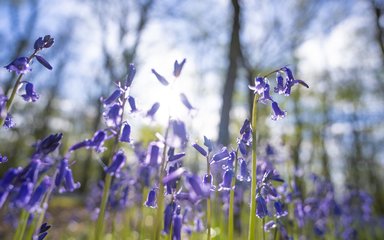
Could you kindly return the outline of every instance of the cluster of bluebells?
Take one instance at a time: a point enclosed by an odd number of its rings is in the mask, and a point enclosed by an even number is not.
[[[256,212],[251,213],[264,220],[264,231],[278,230],[282,239],[290,239],[287,229],[287,204],[293,204],[295,220],[299,228],[311,227],[315,236],[325,237],[331,230],[333,235],[346,239],[353,239],[357,237],[357,227],[361,224],[371,222],[371,198],[363,192],[351,190],[346,194],[340,205],[336,200],[332,184],[313,175],[314,190],[303,199],[300,194],[290,192],[274,165],[275,152],[268,144],[265,154],[260,157],[257,163],[256,176],[251,175],[248,168],[251,156],[252,136],[252,126],[247,118],[241,128],[234,148],[215,146],[210,139],[204,136],[203,146],[196,143],[190,144],[207,162],[207,172],[203,174],[190,172],[184,165],[189,139],[188,133],[184,121],[170,117],[164,136],[157,133],[157,140],[151,142],[146,146],[131,138],[131,126],[125,117],[127,103],[131,114],[142,111],[137,108],[135,98],[129,93],[136,73],[136,67],[130,63],[127,76],[122,82],[117,82],[113,91],[108,97],[100,99],[104,107],[103,116],[106,126],[96,131],[91,138],[77,142],[61,157],[58,153],[63,135],[59,133],[50,135],[34,144],[34,150],[26,167],[10,168],[0,180],[0,208],[23,210],[35,218],[40,214],[45,214],[51,194],[73,192],[81,186],[73,177],[71,156],[76,151],[83,149],[91,149],[99,155],[106,151],[107,141],[114,139],[110,162],[99,161],[106,175],[112,178],[107,197],[107,211],[117,213],[138,203],[149,208],[159,208],[159,198],[164,198],[164,204],[162,234],[167,235],[172,234],[171,240],[179,240],[192,233],[205,231],[206,214],[204,208],[207,200],[217,196],[214,200],[221,203],[227,217],[232,203],[234,208],[236,230],[241,230],[241,209],[247,201],[252,178],[256,179]],[[294,85],[299,84],[309,87],[304,81],[295,79],[289,67],[283,67],[263,77],[256,77],[254,86],[249,86],[258,96],[258,101],[264,103],[271,102],[273,113],[271,117],[274,121],[285,117],[286,113],[280,109],[277,103],[270,95],[270,87],[267,76],[276,72],[276,82],[275,93],[289,96]],[[33,58],[49,70],[53,68],[38,52],[46,48],[50,48],[55,41],[48,35],[37,39],[34,45],[35,52],[29,57],[19,57],[4,68],[21,76],[31,71],[30,64]],[[99,212],[100,201],[106,182],[99,181],[96,187],[92,188],[87,201],[88,207]],[[7,104],[9,100],[4,94],[0,94],[0,118],[5,120],[4,126],[9,127],[13,125]],[[32,83],[27,81],[19,81],[24,85],[25,93],[20,96],[27,102],[35,102],[39,97]],[[44,222],[35,232],[34,239],[43,240],[51,227]],[[178,80],[186,60],[175,61],[173,73],[174,80]],[[179,93],[180,101],[190,113],[195,110],[185,93]],[[143,115],[153,120],[161,104],[155,102]],[[152,73],[163,86],[168,87],[173,83],[152,68]],[[122,146],[127,144],[133,148],[134,158],[129,164]],[[9,161],[6,156],[0,155],[0,164]],[[230,191],[234,191],[234,202],[230,202]],[[329,229],[330,219],[334,221],[334,229]],[[160,192],[160,186],[164,186],[164,192]]]
[[[55,192],[70,192],[80,187],[80,184],[75,182],[67,158],[71,155],[68,153],[65,158],[59,157],[57,153],[61,143],[62,137],[62,133],[52,134],[43,139],[38,141],[33,145],[34,151],[30,158],[29,162],[25,167],[9,168],[0,180],[0,208],[7,208],[10,210],[26,210],[31,217],[44,213],[48,206],[49,195]],[[39,239],[43,239],[47,231],[40,232]],[[8,199],[8,206],[5,205]]]
[[[295,220],[300,229],[308,228],[312,229],[312,234],[317,237],[325,237],[328,235],[335,236],[339,239],[358,239],[358,229],[362,229],[363,226],[374,226],[372,214],[372,199],[370,195],[363,191],[350,188],[346,190],[341,199],[338,199],[335,195],[334,185],[328,180],[323,179],[315,174],[310,174],[310,179],[312,190],[307,193],[304,199],[298,196],[303,195],[295,191],[288,194],[287,202],[293,201],[294,205],[294,210]],[[367,231],[374,231],[372,228]]]
[[[270,102],[272,107],[273,112],[271,116],[271,120],[276,120],[286,117],[286,111],[281,110],[277,102],[271,97],[270,92],[270,86],[269,81],[267,77],[272,74],[276,72],[276,87],[274,87],[274,93],[287,96],[291,95],[291,88],[295,85],[300,84],[308,88],[310,87],[303,81],[296,79],[293,75],[291,69],[285,66],[272,72],[265,76],[261,77],[255,77],[255,86],[249,86],[249,88],[255,92],[253,93],[259,95],[258,101],[265,104],[265,103]]]
[[[36,102],[39,98],[39,94],[35,90],[33,83],[25,80],[20,80],[24,75],[32,70],[31,66],[31,62],[35,59],[42,65],[47,69],[52,70],[53,68],[47,60],[42,56],[37,54],[42,50],[50,48],[54,43],[54,39],[50,35],[46,35],[37,39],[34,44],[34,52],[28,57],[24,56],[16,58],[10,63],[3,67],[10,72],[14,72],[19,76],[14,87],[12,91],[16,91],[21,87],[19,86],[23,84],[25,92],[21,96],[24,101],[29,102]],[[5,128],[13,128],[15,124],[12,119],[12,115],[8,112],[13,100],[12,98],[10,99],[5,95],[0,92],[0,118]]]

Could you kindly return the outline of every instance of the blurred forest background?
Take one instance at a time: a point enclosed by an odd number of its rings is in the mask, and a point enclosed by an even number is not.
[[[188,58],[180,81],[192,104],[199,109],[195,117],[187,119],[191,143],[205,135],[226,146],[237,136],[240,125],[248,115],[251,90],[247,87],[256,76],[289,64],[296,76],[310,84],[310,90],[297,88],[291,98],[286,98],[282,107],[289,113],[285,119],[276,122],[269,120],[270,106],[261,106],[259,117],[260,140],[269,143],[286,153],[285,158],[293,159],[297,174],[317,173],[334,182],[340,188],[351,186],[363,189],[373,195],[375,212],[384,216],[383,166],[384,161],[384,0],[379,0],[207,0],[191,1],[169,0],[164,1],[144,0],[127,1],[123,0],[0,0],[0,63],[3,67],[19,56],[30,55],[36,38],[49,34],[55,38],[55,46],[43,55],[54,68],[50,73],[37,64],[32,65],[33,71],[26,76],[27,81],[33,81],[40,96],[37,103],[21,103],[21,98],[17,99],[13,111],[17,127],[11,130],[0,130],[0,153],[9,157],[8,166],[26,165],[33,148],[25,148],[51,133],[64,132],[62,152],[72,144],[92,136],[95,131],[103,126],[100,96],[108,96],[114,82],[125,78],[129,62],[135,63],[138,72],[132,90],[140,109],[148,109],[154,101],[160,101],[164,97],[150,69],[154,68],[166,76],[171,76],[174,60]],[[87,192],[87,187],[98,178],[99,164],[85,151],[78,154],[74,177],[83,183],[79,194]],[[153,132],[162,128],[161,121],[167,119],[158,115],[159,124],[149,123],[142,124],[141,120],[132,118],[134,139],[153,138]],[[4,93],[12,87],[15,76],[3,69],[0,73],[0,82]]]

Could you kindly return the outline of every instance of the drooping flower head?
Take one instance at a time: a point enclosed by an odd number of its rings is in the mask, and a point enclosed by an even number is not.
[[[25,85],[25,94],[21,95],[24,100],[24,101],[29,102],[34,102],[39,99],[39,95],[35,92],[33,84],[29,82],[28,81]]]
[[[31,71],[31,69],[29,63],[29,59],[26,57],[19,57],[14,60],[9,64],[6,66],[5,67],[7,70],[11,72],[12,71],[16,73],[17,74],[24,74],[30,71]]]

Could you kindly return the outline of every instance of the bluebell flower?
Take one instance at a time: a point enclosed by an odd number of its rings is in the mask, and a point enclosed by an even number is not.
[[[46,155],[54,151],[58,148],[61,143],[60,141],[61,141],[63,135],[62,133],[58,133],[56,134],[52,134],[42,140],[41,140],[34,144],[35,150],[36,148],[34,155],[40,155],[38,154],[45,155]]]
[[[21,173],[23,169],[20,167],[16,168],[12,168],[8,169],[4,174],[3,177],[0,182],[0,190],[4,190],[6,189],[13,188],[13,182],[17,176]]]
[[[45,177],[44,177],[42,181],[33,193],[26,207],[29,212],[33,212],[39,209],[41,204],[41,199],[42,201],[43,197],[48,190],[48,189],[51,185],[51,179],[47,176]]]
[[[212,156],[212,162],[216,162],[226,160],[230,157],[229,153],[226,147],[223,147],[220,152],[217,153]]]
[[[278,105],[277,102],[272,102],[273,115],[272,113],[271,118],[272,120],[276,120],[284,118],[286,116],[286,112],[281,110]]]
[[[205,174],[203,179],[203,183],[208,187],[209,187],[210,190],[213,191],[216,189],[215,185],[213,185],[213,179],[212,174]]]
[[[198,144],[196,143],[192,144],[192,145],[199,153],[205,157],[207,156],[207,151]]]
[[[286,76],[286,81],[285,92],[284,92],[286,96],[288,96],[290,95],[292,86],[297,85],[295,84],[300,84],[306,87],[307,88],[309,88],[308,83],[307,85],[304,81],[295,79],[291,70],[287,67],[284,67],[280,70],[283,70],[285,72]]]
[[[92,141],[88,139],[86,139],[71,146],[68,151],[70,152],[75,151],[82,148],[88,148],[92,146]]]
[[[180,177],[187,171],[182,167],[175,169],[170,167],[169,173],[163,179],[163,184],[167,184],[171,182],[174,182],[180,179]]]
[[[160,161],[160,148],[158,143],[157,142],[153,142],[148,146],[148,150],[145,162],[146,164],[147,165],[155,167],[159,165]]]
[[[187,183],[189,187],[192,191],[189,192],[190,195],[192,199],[194,199],[205,198],[209,196],[210,192],[209,193],[209,189],[204,183],[203,185],[201,179],[197,176],[191,174],[187,174],[186,177]]]
[[[180,206],[177,206],[175,212],[175,213],[173,217],[173,227],[172,236],[172,240],[181,240],[181,236],[182,222],[182,216],[180,214],[181,211]]]
[[[18,193],[17,194],[13,200],[12,203],[14,205],[18,208],[24,207],[29,201],[32,193],[33,191],[34,184],[30,182],[27,181],[23,183],[19,189]]]
[[[75,183],[73,177],[72,170],[70,168],[66,168],[65,173],[65,179],[64,184],[66,191],[72,192],[77,189],[80,188],[80,184],[79,182]]]
[[[109,97],[103,100],[103,104],[106,106],[107,106],[113,103],[121,96],[122,92],[122,90],[120,89],[116,89]]]
[[[41,161],[38,159],[33,159],[22,171],[19,175],[19,178],[25,181],[29,181],[35,183],[37,182],[38,176],[41,166]]]
[[[156,77],[159,81],[159,82],[165,86],[169,85],[169,83],[163,76],[159,74],[153,69],[152,68],[152,72]]]
[[[257,206],[256,211],[256,215],[260,218],[265,218],[263,217],[268,216],[268,211],[265,199],[259,194],[256,197]]]
[[[185,123],[183,121],[175,119],[172,119],[170,122],[170,126],[172,130],[172,134],[173,133],[171,137],[169,137],[169,145],[173,146],[174,147],[184,147],[186,144],[188,140]]]
[[[47,236],[48,232],[48,230],[52,227],[46,223],[43,223],[40,227],[39,232],[37,236],[38,236],[37,240],[42,240]]]
[[[5,67],[7,70],[11,72],[12,71],[16,73],[17,74],[24,74],[30,71],[31,71],[31,69],[29,63],[29,59],[26,57],[19,57],[14,60],[9,64],[6,66]]]
[[[124,85],[125,85],[126,88],[130,87],[133,81],[134,77],[136,73],[136,69],[134,64],[132,62],[130,65],[129,63],[128,74],[126,80]]]
[[[219,184],[219,188],[218,191],[228,191],[232,189],[231,183],[232,184],[233,171],[232,169],[228,169],[224,172],[223,179],[222,183]]]
[[[180,74],[185,63],[186,63],[186,59],[185,58],[180,62],[182,63],[178,63],[177,59],[176,61],[175,59],[174,65],[174,69],[173,74],[175,77],[179,77]]]
[[[256,94],[256,93],[261,95],[264,91],[266,83],[264,79],[264,77],[259,77],[255,78],[255,85],[253,86],[248,85],[250,86],[248,86],[249,88],[250,89],[254,91],[254,94]]]
[[[152,119],[154,118],[154,116],[158,110],[160,106],[161,105],[157,102],[153,104],[151,108],[147,111],[146,116]]]
[[[35,57],[40,64],[41,64],[49,70],[52,70],[53,68],[46,59],[45,60],[42,56],[38,55],[35,55]]]
[[[176,209],[176,203],[172,201],[171,203],[167,204],[167,205],[164,212],[164,227],[162,233],[165,234],[169,234],[169,233],[171,226],[175,209]]]
[[[118,151],[113,157],[112,162],[109,167],[106,168],[106,173],[108,173],[113,176],[115,175],[118,176],[121,168],[124,166],[126,159],[126,158],[123,151]]]
[[[8,113],[6,116],[3,126],[4,127],[8,129],[10,129],[15,127],[15,122],[13,120],[12,115]]]
[[[168,162],[175,162],[182,159],[182,158],[186,156],[186,154],[187,153],[184,152],[180,153],[174,154],[168,157]]]
[[[106,139],[107,141],[107,133],[105,131],[101,130],[98,130],[94,135],[91,141],[90,146],[94,148],[97,153],[100,153],[104,151],[105,149],[103,145],[105,141]]]
[[[247,182],[251,181],[251,177],[247,168],[247,164],[245,160],[243,159],[241,159],[240,162],[240,173],[237,177],[237,178],[239,181],[243,181]]]
[[[274,92],[280,94],[284,94],[285,92],[284,79],[280,72],[277,72],[276,75],[276,80],[277,84],[275,88],[274,87]]]
[[[34,102],[39,99],[39,95],[35,92],[33,84],[29,82],[28,81],[25,85],[25,94],[21,95],[24,100],[24,101],[29,102]]]
[[[269,232],[271,229],[276,228],[276,224],[275,221],[272,220],[266,223],[265,224],[263,228],[265,232]]]
[[[260,97],[258,101],[265,104],[268,101],[272,101],[273,103],[273,100],[271,96],[270,95],[270,86],[267,82],[264,87],[264,90],[261,97]]]
[[[64,179],[66,169],[68,168],[68,159],[65,158],[61,160],[59,165],[58,168],[55,180],[55,186],[58,187],[60,186]]]
[[[0,153],[0,163],[4,163],[8,161],[8,160],[7,156],[1,155]]]
[[[130,113],[131,111],[131,113],[139,111],[138,110],[136,106],[135,99],[131,96],[129,96],[127,102],[128,100],[129,105],[131,109]]]
[[[282,203],[279,201],[275,201],[274,204],[275,209],[276,213],[277,214],[275,214],[277,218],[280,218],[285,216],[289,214],[288,213],[287,210],[284,210],[283,207]]]
[[[204,145],[208,148],[208,152],[212,152],[213,148],[213,146],[212,141],[205,136],[204,137]]]
[[[151,189],[148,194],[147,200],[145,201],[144,205],[151,208],[157,208],[156,195],[156,191],[155,189]]]
[[[184,93],[181,93],[180,96],[181,101],[184,106],[190,111],[196,110],[195,109],[190,102],[187,97]]]
[[[122,115],[123,111],[121,106],[119,103],[115,103],[115,104],[108,108],[106,112],[103,113],[103,115],[106,121],[107,126],[109,126],[115,128],[119,126],[121,122],[122,118]]]
[[[49,35],[45,35],[44,37],[40,37],[35,41],[34,45],[34,49],[37,51],[39,51],[43,49],[44,48],[50,48],[54,43],[54,38],[53,38]]]
[[[122,131],[120,136],[120,140],[121,142],[125,142],[130,143],[131,141],[130,137],[131,129],[131,128],[129,124],[125,122],[126,123],[123,123]]]

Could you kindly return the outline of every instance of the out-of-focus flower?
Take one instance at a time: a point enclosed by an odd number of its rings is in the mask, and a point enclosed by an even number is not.
[[[261,195],[257,195],[256,198],[257,206],[256,211],[256,215],[260,218],[265,218],[263,217],[268,216],[268,212],[267,205],[265,200]]]
[[[182,222],[182,216],[180,214],[181,210],[180,206],[177,206],[175,212],[175,213],[173,217],[173,225],[172,240],[181,240],[181,236]]]
[[[153,104],[151,108],[147,111],[146,116],[152,119],[154,118],[154,116],[158,110],[160,106],[161,105],[157,102]]]
[[[118,176],[119,174],[120,169],[124,166],[126,159],[125,155],[124,155],[123,151],[118,151],[113,157],[112,162],[108,168],[106,168],[106,173],[108,173],[113,176],[115,175]]]
[[[34,102],[39,99],[39,95],[35,92],[33,84],[29,82],[28,81],[25,85],[25,94],[21,95],[24,100],[24,101],[29,102]]]
[[[165,234],[169,234],[169,233],[171,226],[174,213],[176,207],[176,203],[172,201],[172,202],[167,205],[164,212],[164,227],[162,233]]]
[[[106,121],[107,126],[109,126],[115,128],[119,126],[121,122],[122,118],[122,113],[123,111],[121,106],[119,103],[115,103],[104,112],[103,115]]]
[[[12,115],[8,113],[6,116],[3,126],[4,127],[10,129],[15,127],[15,122],[13,120]]]
[[[182,70],[185,63],[186,63],[186,59],[185,58],[180,62],[182,63],[178,63],[178,62],[179,61],[175,60],[174,65],[174,69],[173,74],[175,77],[179,77],[180,74]]]
[[[52,134],[42,140],[38,141],[35,145],[34,143],[35,150],[36,148],[34,155],[40,155],[38,154],[45,155],[46,155],[54,151],[58,148],[61,143],[60,141],[61,141],[63,135],[62,133],[58,133],[56,134]]]
[[[147,155],[145,160],[145,164],[149,166],[156,167],[160,162],[160,148],[158,143],[157,142],[153,142],[148,146],[148,150]]]
[[[26,57],[19,57],[14,60],[9,64],[6,66],[5,67],[7,70],[11,72],[12,71],[16,73],[17,74],[24,74],[30,71],[31,71],[31,69],[29,63],[29,59]]]
[[[136,106],[135,99],[131,96],[128,97],[128,102],[130,106],[131,110],[131,113],[139,111],[138,110]]]
[[[0,154],[0,163],[4,163],[8,161],[8,160],[7,156],[4,156]]]
[[[130,143],[131,141],[130,137],[131,129],[131,128],[129,124],[125,122],[126,123],[123,123],[122,131],[120,136],[120,140],[121,142],[125,142]]]
[[[156,72],[156,70],[152,69],[152,72],[156,77],[159,81],[159,82],[165,86],[169,85],[169,83],[163,76]]]
[[[190,111],[196,110],[195,109],[190,102],[187,97],[184,93],[181,93],[180,96],[181,101],[184,106]]]
[[[136,69],[134,64],[130,63],[132,64],[129,64],[128,73],[126,80],[124,85],[125,85],[126,88],[130,87],[133,81],[134,77],[136,73]]]
[[[48,190],[48,189],[51,185],[51,179],[47,176],[45,177],[44,177],[42,181],[33,193],[26,207],[29,212],[33,212],[39,209],[41,204],[41,200],[42,200],[44,195]]]

